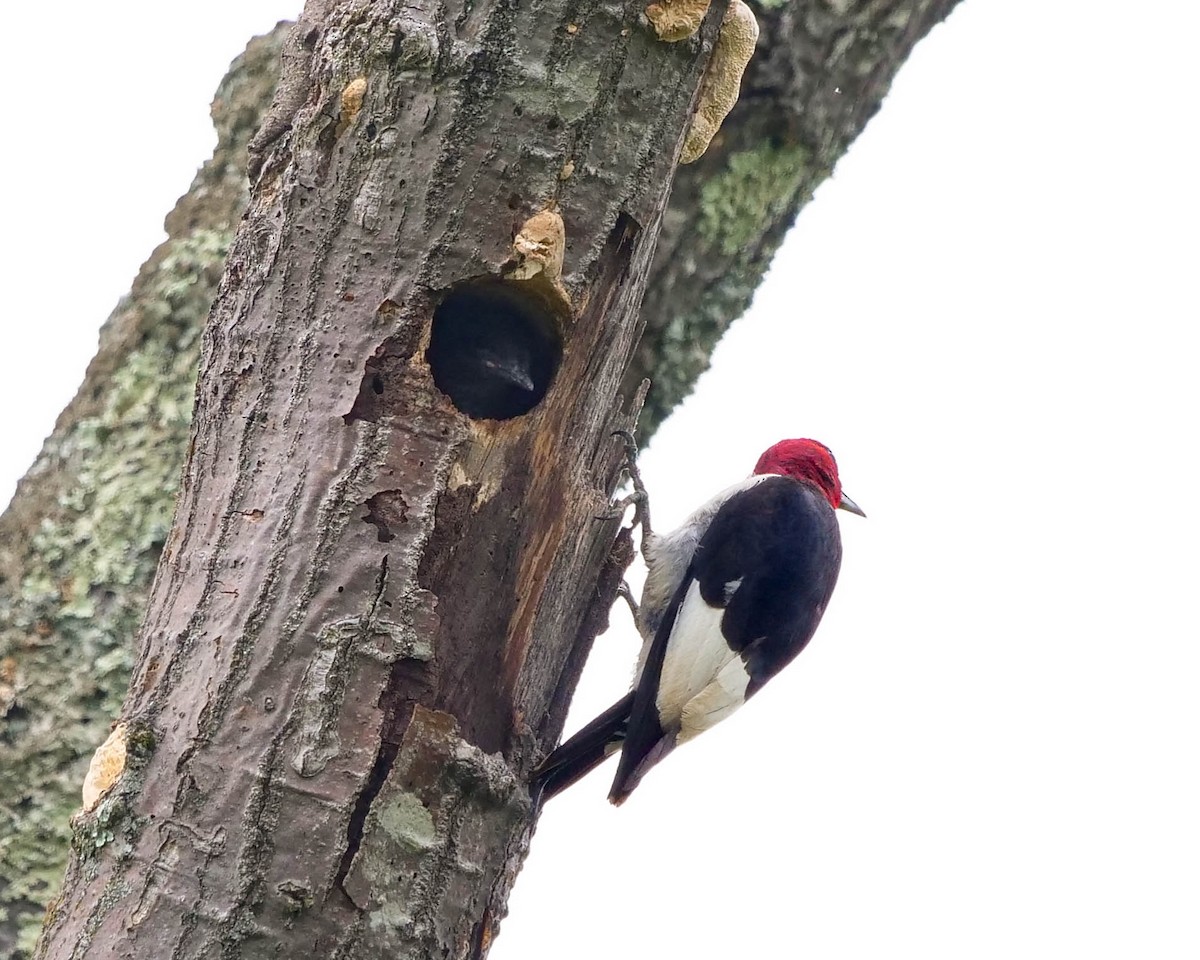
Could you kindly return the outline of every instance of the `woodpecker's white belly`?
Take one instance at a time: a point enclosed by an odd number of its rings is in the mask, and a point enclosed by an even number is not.
[[[740,657],[729,647],[720,629],[724,609],[710,607],[702,598],[698,582],[691,583],[672,626],[656,695],[656,704],[662,729],[676,731],[676,743],[685,742],[725,718],[743,703],[750,678]],[[773,475],[755,475],[718,493],[694,512],[676,529],[664,535],[653,534],[642,543],[648,573],[640,604],[639,629],[644,639],[634,680],[636,686],[665,612],[688,569],[698,545],[720,508],[734,495],[753,488]],[[740,580],[725,585],[726,604],[740,585]]]

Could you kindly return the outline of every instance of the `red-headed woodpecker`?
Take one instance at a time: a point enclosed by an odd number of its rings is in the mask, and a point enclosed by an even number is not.
[[[636,617],[644,641],[632,691],[551,753],[535,772],[534,782],[543,800],[566,788],[618,749],[622,754],[608,799],[622,804],[648,770],[673,749],[724,719],[800,653],[815,632],[835,585],[842,557],[836,508],[866,516],[843,492],[834,459],[827,447],[813,440],[795,439],[778,442],[761,455],[750,478],[715,495],[675,530],[663,536],[650,532],[643,488],[632,460],[630,464],[643,531],[642,550],[649,571]]]

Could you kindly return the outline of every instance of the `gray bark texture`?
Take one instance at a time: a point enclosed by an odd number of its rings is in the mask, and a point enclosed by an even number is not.
[[[167,531],[188,432],[199,335],[246,195],[245,147],[273,90],[282,31],[252,42],[214,101],[219,148],[167,221],[168,233],[109,322],[86,380],[0,522],[0,837],[0,957],[28,957],[72,841],[72,895],[55,907],[45,955],[63,955],[65,931],[78,930],[100,957],[114,925],[131,920],[142,949],[159,942],[168,915],[183,957],[213,945],[254,957],[288,930],[345,924],[341,956],[359,955],[374,919],[408,955],[485,953],[531,823],[519,778],[557,735],[572,686],[630,547],[592,517],[616,476],[606,431],[628,417],[613,406],[617,380],[655,379],[642,429],[647,434],[690,387],[723,329],[742,310],[794,214],[870,116],[914,43],[954,5],[950,0],[756,6],[763,32],[739,102],[706,156],[677,174],[642,312],[647,331],[633,358],[634,310],[679,127],[706,50],[698,41],[669,49],[651,40],[633,7],[463,8],[420,22],[386,4],[345,6],[338,30],[301,33],[289,56],[292,75],[260,137],[265,169],[228,271],[207,344],[211,397],[203,394],[177,522],[192,544],[169,551],[142,636],[143,658],[123,715],[131,730],[128,774],[95,812],[69,826],[89,757],[120,710],[135,652],[133,641]],[[432,304],[457,279],[496,274],[523,219],[553,199],[567,221],[566,285],[574,300],[557,385],[532,414],[501,423],[467,420],[430,392],[419,358]],[[275,849],[272,827],[300,819],[324,830],[324,874]],[[431,844],[439,850],[411,860],[412,889],[385,891],[380,868]],[[641,154],[596,162],[619,123],[620,143],[640,134]],[[237,892],[227,911],[184,909],[217,886]],[[367,83],[361,111],[341,95],[360,75]]]

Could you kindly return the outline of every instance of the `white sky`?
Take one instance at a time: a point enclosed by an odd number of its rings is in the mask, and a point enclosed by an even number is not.
[[[1197,270],[1200,203],[1195,40],[1200,14],[1180,0],[970,0],[917,50],[883,109],[793,230],[750,314],[724,342],[696,393],[662,430],[642,462],[660,528],[748,470],[763,447],[784,436],[816,436],[836,450],[847,489],[871,519],[843,518],[846,561],[831,609],[811,648],[743,712],[664,762],[620,811],[604,802],[611,767],[549,804],[493,954],[495,960],[634,957],[973,958],[1193,958],[1200,954],[1199,594]],[[74,1],[53,44],[13,43],[0,68],[8,98],[8,148],[2,155],[5,316],[0,324],[0,500],[6,499],[94,354],[95,332],[159,237],[162,218],[213,144],[206,106],[232,55],[298,3],[234,0],[197,4],[121,3],[116,10]],[[600,641],[568,727],[577,727],[625,691],[637,642],[622,613]],[[10,37],[37,37],[45,12],[17,5]]]

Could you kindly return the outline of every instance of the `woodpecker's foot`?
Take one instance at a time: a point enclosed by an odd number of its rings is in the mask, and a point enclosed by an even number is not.
[[[644,499],[635,492],[612,503],[608,510],[596,516],[596,520],[613,520],[623,518],[629,507],[634,505],[635,511],[633,526],[637,526],[639,522],[639,514],[644,514]]]
[[[618,587],[617,593],[628,605],[634,620],[638,622],[640,609],[638,604],[633,595],[631,588],[625,580],[622,580]]]
[[[621,438],[625,448],[625,462],[623,467],[633,487],[633,492],[616,503],[613,508],[617,515],[622,515],[631,504],[635,508],[633,526],[641,526],[643,539],[651,533],[648,493],[643,482],[637,465],[638,449],[633,434],[624,430],[613,431],[612,436]]]

